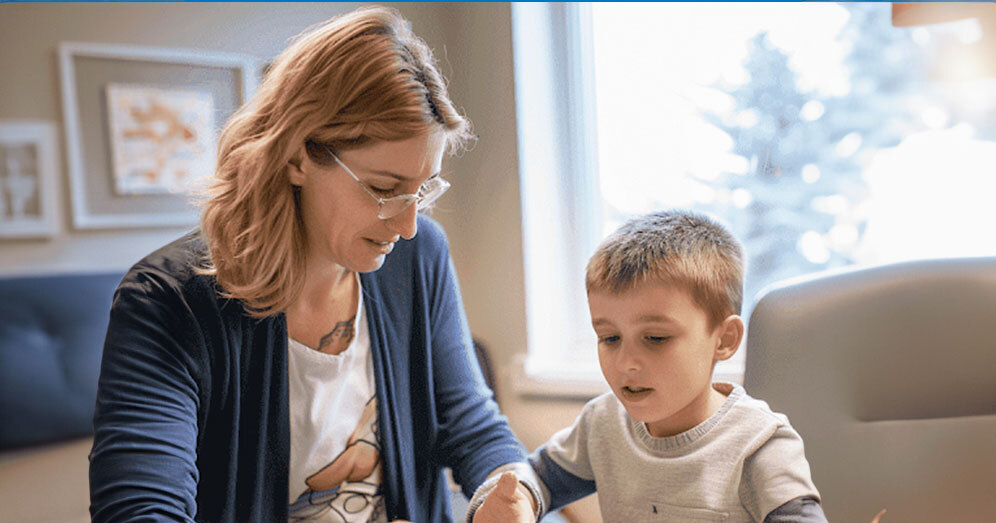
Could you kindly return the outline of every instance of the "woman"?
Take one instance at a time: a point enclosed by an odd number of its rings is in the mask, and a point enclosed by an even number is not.
[[[471,351],[467,324],[442,228],[416,211],[427,208],[450,185],[438,175],[444,151],[458,150],[470,138],[469,123],[454,109],[428,49],[394,10],[366,8],[335,18],[298,38],[277,60],[255,97],[233,117],[222,135],[215,181],[203,206],[201,229],[155,252],[135,265],[120,284],[114,299],[101,369],[90,474],[93,521],[385,521],[401,518],[422,522],[449,520],[447,491],[442,469],[449,466],[467,494],[501,471],[522,469],[525,453],[494,404]],[[533,511],[535,484],[528,478],[518,484],[514,496]]]

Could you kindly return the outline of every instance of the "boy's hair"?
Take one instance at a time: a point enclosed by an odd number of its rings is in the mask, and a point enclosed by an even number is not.
[[[651,213],[630,220],[608,237],[599,247],[588,263],[586,271],[586,286],[588,294],[594,291],[623,292],[649,281],[661,281],[682,286],[688,290],[696,303],[706,311],[712,329],[732,314],[741,314],[744,266],[742,245],[724,225],[704,215],[686,210],[668,210]]]

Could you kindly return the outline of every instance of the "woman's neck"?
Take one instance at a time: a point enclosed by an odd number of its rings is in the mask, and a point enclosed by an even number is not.
[[[297,300],[297,306],[304,307],[312,310],[324,308],[330,301],[335,301],[351,295],[355,286],[355,274],[342,266],[326,263],[309,263],[305,275],[305,283]]]
[[[286,312],[287,326],[290,337],[317,351],[332,354],[338,354],[347,349],[352,341],[355,331],[356,312],[358,301],[358,279],[355,272],[336,266],[327,265],[318,269],[308,271],[304,287],[300,295]]]

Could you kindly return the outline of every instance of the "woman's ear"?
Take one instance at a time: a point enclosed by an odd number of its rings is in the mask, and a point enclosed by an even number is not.
[[[737,315],[730,315],[723,321],[719,327],[719,342],[714,354],[714,361],[718,361],[727,360],[735,354],[739,347],[744,335],[745,327],[744,323],[741,317]]]
[[[300,186],[304,185],[306,175],[304,171],[307,162],[306,159],[307,152],[303,146],[287,161],[287,174],[291,185]]]

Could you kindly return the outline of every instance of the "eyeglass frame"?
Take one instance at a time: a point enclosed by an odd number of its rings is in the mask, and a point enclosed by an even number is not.
[[[375,194],[366,183],[361,180],[326,144],[320,144],[325,151],[345,172],[351,176],[378,205],[378,218],[384,220],[398,216],[406,210],[414,203],[418,212],[428,208],[452,186],[448,181],[437,175],[431,177],[420,185],[417,193],[402,194],[388,198],[384,198]],[[410,202],[400,208],[396,214],[385,215],[383,211],[385,203],[406,200]],[[438,184],[438,188],[425,190],[426,195],[420,196],[426,186],[430,182]],[[435,194],[430,193],[435,190]],[[431,194],[431,198],[427,197]]]

